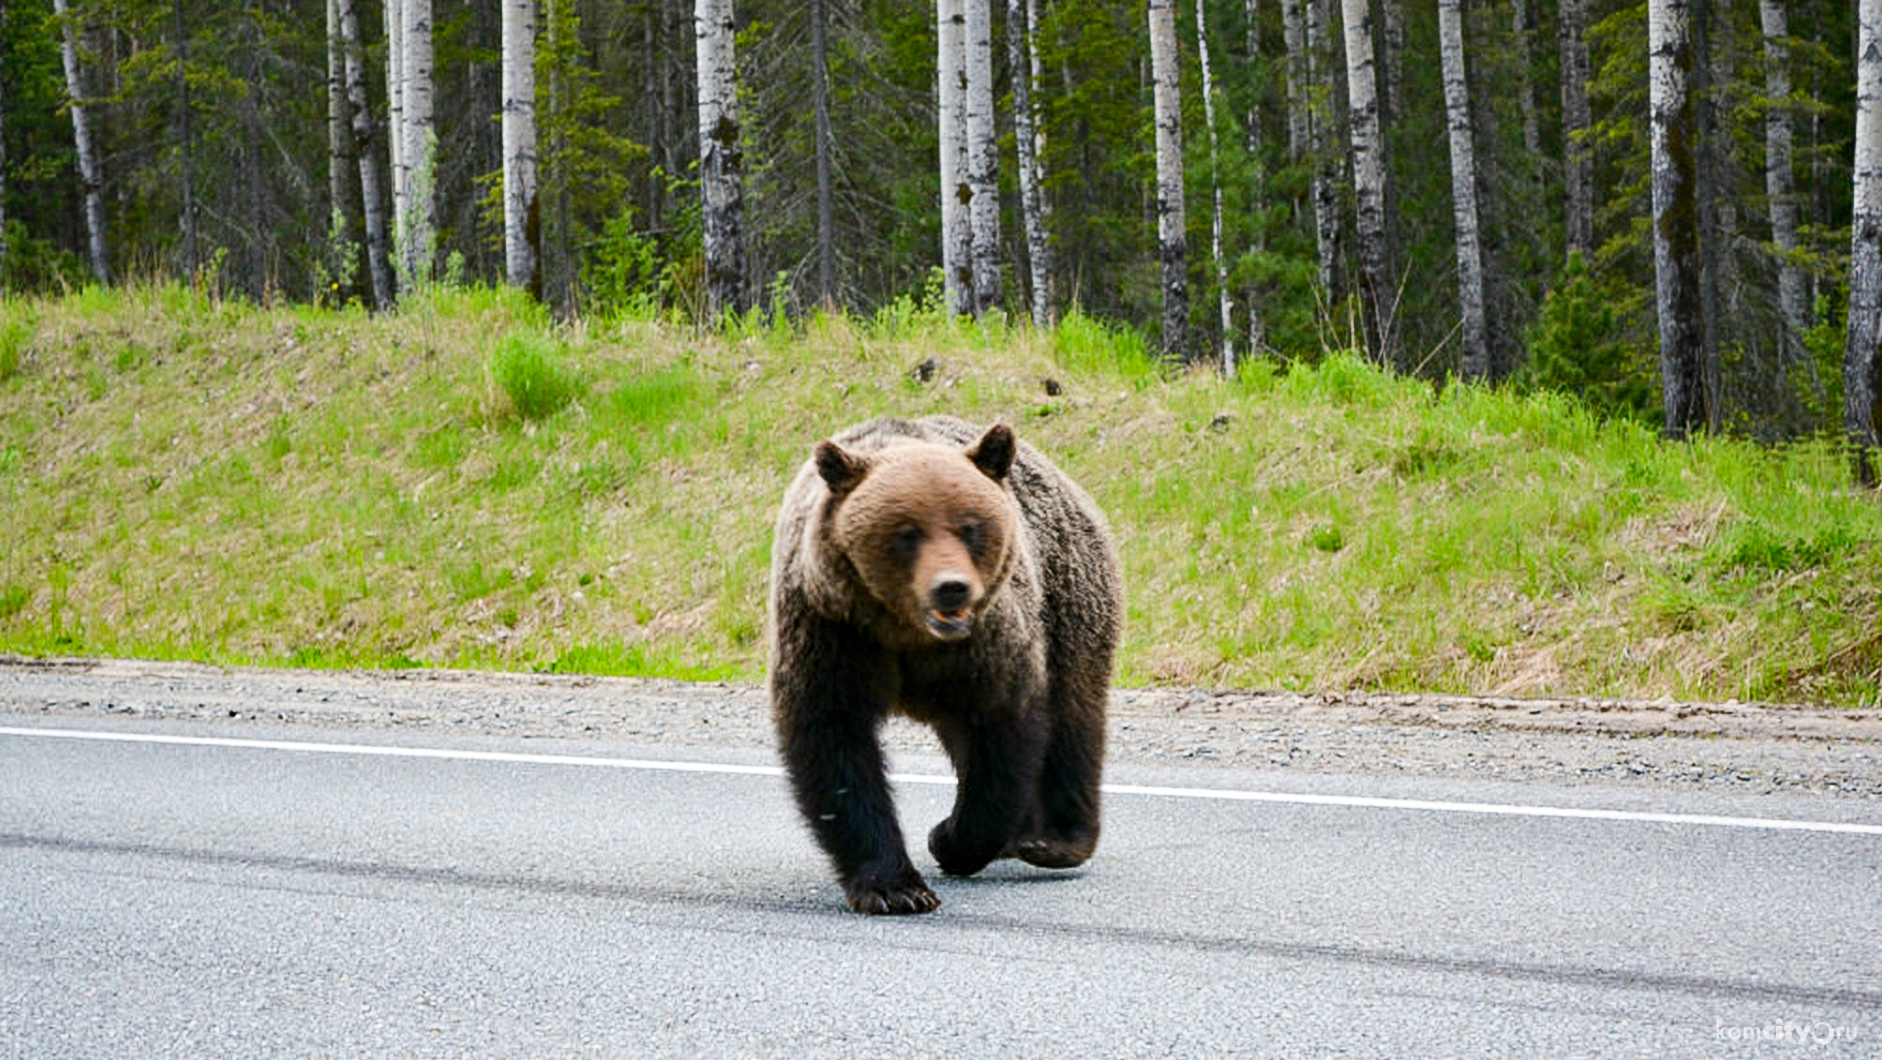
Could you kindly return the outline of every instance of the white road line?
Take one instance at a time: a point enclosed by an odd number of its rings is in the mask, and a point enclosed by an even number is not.
[[[1553,818],[1766,830],[1820,832],[1882,836],[1882,824],[1875,824],[1522,805],[1440,801],[1226,789],[1107,784],[1102,791],[1113,795],[1484,815]],[[718,774],[782,777],[780,767],[695,762],[370,745],[200,737],[69,729],[0,727],[0,736],[225,748],[286,752]],[[952,776],[921,774],[891,774],[891,781],[904,784],[953,786]]]

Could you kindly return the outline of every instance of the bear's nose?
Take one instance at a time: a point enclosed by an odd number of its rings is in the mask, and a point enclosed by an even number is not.
[[[966,580],[958,578],[944,578],[935,582],[930,591],[930,600],[932,608],[945,613],[958,612],[969,603],[972,593],[972,588]]]

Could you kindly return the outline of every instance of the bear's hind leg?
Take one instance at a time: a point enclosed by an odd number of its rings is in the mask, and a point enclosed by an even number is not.
[[[1044,735],[1023,719],[993,719],[983,716],[972,723],[944,727],[940,734],[957,773],[957,793],[953,812],[929,833],[929,850],[945,873],[955,876],[972,876],[998,857],[1006,856],[1031,807],[1030,793],[1036,788]]]
[[[1061,704],[1039,774],[1036,807],[1026,833],[1012,845],[1009,854],[1037,867],[1059,869],[1076,867],[1092,857],[1100,832],[1100,789],[1105,736],[1103,698],[1098,698],[1095,710],[1087,697],[1085,703]]]

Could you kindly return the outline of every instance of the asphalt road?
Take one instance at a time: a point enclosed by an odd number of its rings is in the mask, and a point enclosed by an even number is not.
[[[1005,862],[975,880],[934,880],[944,907],[926,918],[862,918],[848,912],[763,752],[553,741],[0,716],[0,1058],[568,1056],[1878,1056],[1882,1047],[1882,806],[1868,800],[1726,795],[1114,766],[1100,855],[1081,871],[1052,874]],[[898,784],[903,817],[917,836],[944,813],[952,790],[917,775]],[[936,761],[903,758],[903,771],[938,773]],[[679,756],[706,769],[655,768]]]

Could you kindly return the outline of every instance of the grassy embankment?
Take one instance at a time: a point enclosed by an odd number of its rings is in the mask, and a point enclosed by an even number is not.
[[[1601,424],[1567,399],[1431,386],[1384,376],[1344,356],[1292,371],[1254,364],[1233,386],[1202,375],[1162,379],[1135,340],[1074,320],[1055,334],[953,326],[902,307],[873,321],[817,320],[802,328],[756,326],[724,339],[636,319],[554,328],[538,310],[491,292],[443,293],[390,317],[217,303],[161,287],[0,303],[0,651],[319,665],[450,665],[753,679],[760,675],[769,522],[784,481],[819,436],[870,414],[949,412],[980,422],[1003,416],[1086,485],[1112,515],[1131,595],[1122,680],[1248,687],[1343,688],[1874,702],[1878,677],[1882,503],[1846,485],[1842,460],[1825,445],[1766,449],[1723,439],[1672,446],[1633,424]],[[931,357],[939,366],[925,384],[910,369]]]

